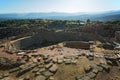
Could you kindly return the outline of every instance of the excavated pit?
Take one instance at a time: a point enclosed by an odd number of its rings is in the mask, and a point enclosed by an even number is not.
[[[100,40],[101,42],[102,38],[97,35],[92,36],[94,35],[93,34],[81,33],[75,32],[77,33],[65,32],[44,32],[39,34],[38,34],[28,37],[13,41],[9,46],[9,49],[14,50],[23,50],[36,49],[42,47],[48,46],[59,43],[68,41],[76,41],[76,42],[72,42],[72,44],[69,43],[71,42],[67,42],[66,45],[66,46],[70,47],[68,46],[69,44],[72,48],[73,45],[73,48],[84,48],[85,46],[85,49],[89,49],[88,46],[89,48],[89,44],[84,42],[77,42],[78,41],[87,41]],[[82,44],[83,43],[85,44]]]

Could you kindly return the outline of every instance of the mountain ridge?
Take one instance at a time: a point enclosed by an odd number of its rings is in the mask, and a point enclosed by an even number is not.
[[[79,13],[71,13],[57,12],[51,12],[47,13],[43,12],[37,13],[12,13],[0,14],[0,19],[45,19],[60,20],[88,20],[86,19],[97,20],[105,21],[114,20],[120,20],[120,10],[118,11],[110,11],[99,13],[87,13],[83,12]]]

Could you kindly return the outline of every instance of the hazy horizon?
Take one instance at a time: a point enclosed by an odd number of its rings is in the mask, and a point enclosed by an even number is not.
[[[42,13],[40,12],[45,13],[55,12],[66,13],[83,13],[81,12],[86,13],[96,13],[100,12],[113,11],[120,10],[120,4],[119,6],[120,0],[108,0],[110,1],[106,0],[58,0],[60,1],[54,0],[0,0],[0,14],[15,13]]]

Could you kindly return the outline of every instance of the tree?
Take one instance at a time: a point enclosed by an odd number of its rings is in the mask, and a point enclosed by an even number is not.
[[[88,25],[90,23],[90,19],[87,19],[86,23],[87,21]]]

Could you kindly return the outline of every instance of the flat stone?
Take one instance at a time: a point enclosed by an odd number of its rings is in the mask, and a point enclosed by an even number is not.
[[[94,57],[90,56],[88,56],[89,61],[90,60],[94,60]]]
[[[35,73],[39,71],[39,68],[36,68],[31,71],[34,73]]]
[[[71,60],[72,65],[73,64],[77,64],[77,60]]]
[[[48,55],[43,55],[43,59],[45,60],[48,59]]]
[[[78,55],[74,55],[74,58],[77,59],[80,57]]]
[[[105,59],[100,59],[100,64],[107,64]]]
[[[35,80],[46,80],[46,77],[41,75],[40,75],[36,77]]]
[[[45,68],[48,69],[54,64],[52,63],[50,63],[46,65]]]
[[[95,65],[100,66],[100,62],[96,62]]]
[[[41,75],[41,73],[39,71],[35,73],[35,76]]]
[[[99,72],[102,72],[103,70],[103,68],[99,66],[97,68]]]
[[[58,69],[57,65],[54,64],[50,69],[49,67],[49,71],[53,73],[55,73]]]
[[[58,59],[57,62],[59,64],[63,63],[63,60],[62,59]]]
[[[13,69],[12,69],[8,72],[11,73],[21,70],[20,69],[19,67],[18,67]]]
[[[3,76],[4,77],[8,77],[10,74],[7,72],[8,73],[4,73]]]
[[[21,79],[17,79],[20,80],[24,80],[24,78],[19,78]]]
[[[90,77],[86,76],[81,80],[90,80]]]
[[[54,74],[48,71],[45,71],[44,73],[43,71],[43,75],[46,77],[54,76],[52,75]]]
[[[37,66],[39,67],[37,68],[43,68],[45,66],[41,64]]]
[[[84,76],[79,75],[75,77],[75,80],[83,80],[82,77]]]
[[[23,79],[25,80],[30,80],[30,76],[28,76]]]
[[[106,72],[109,72],[110,70],[110,66],[106,65],[102,64],[104,65],[101,65]]]
[[[51,76],[49,79],[50,80],[54,80],[54,77]]]
[[[0,79],[3,79],[4,78],[3,75],[0,75]]]
[[[95,69],[92,70],[93,73],[98,74],[99,70],[95,68]]]
[[[84,69],[86,73],[90,72],[93,68],[90,66],[85,67]]]
[[[89,56],[94,57],[94,54],[92,53],[90,53]]]
[[[96,74],[92,72],[91,72],[87,74],[91,79],[95,78],[96,76]]]
[[[48,64],[49,63],[53,60],[51,58],[47,58],[49,59],[44,60],[44,63]]]
[[[1,80],[12,80],[12,78],[8,77],[4,77],[6,78],[0,79]]]
[[[108,65],[113,65],[113,64],[109,59],[107,62]]]
[[[92,63],[90,66],[93,68],[97,67],[96,63]]]
[[[71,64],[71,59],[64,59],[65,64]]]
[[[18,77],[24,74],[29,71],[35,67],[36,67],[36,64],[30,64],[26,66],[24,67],[26,68],[21,69],[16,75],[16,77]]]
[[[57,58],[54,58],[52,59],[54,63],[57,63]]]
[[[45,72],[46,70],[47,69],[43,68],[38,71],[40,72]]]

